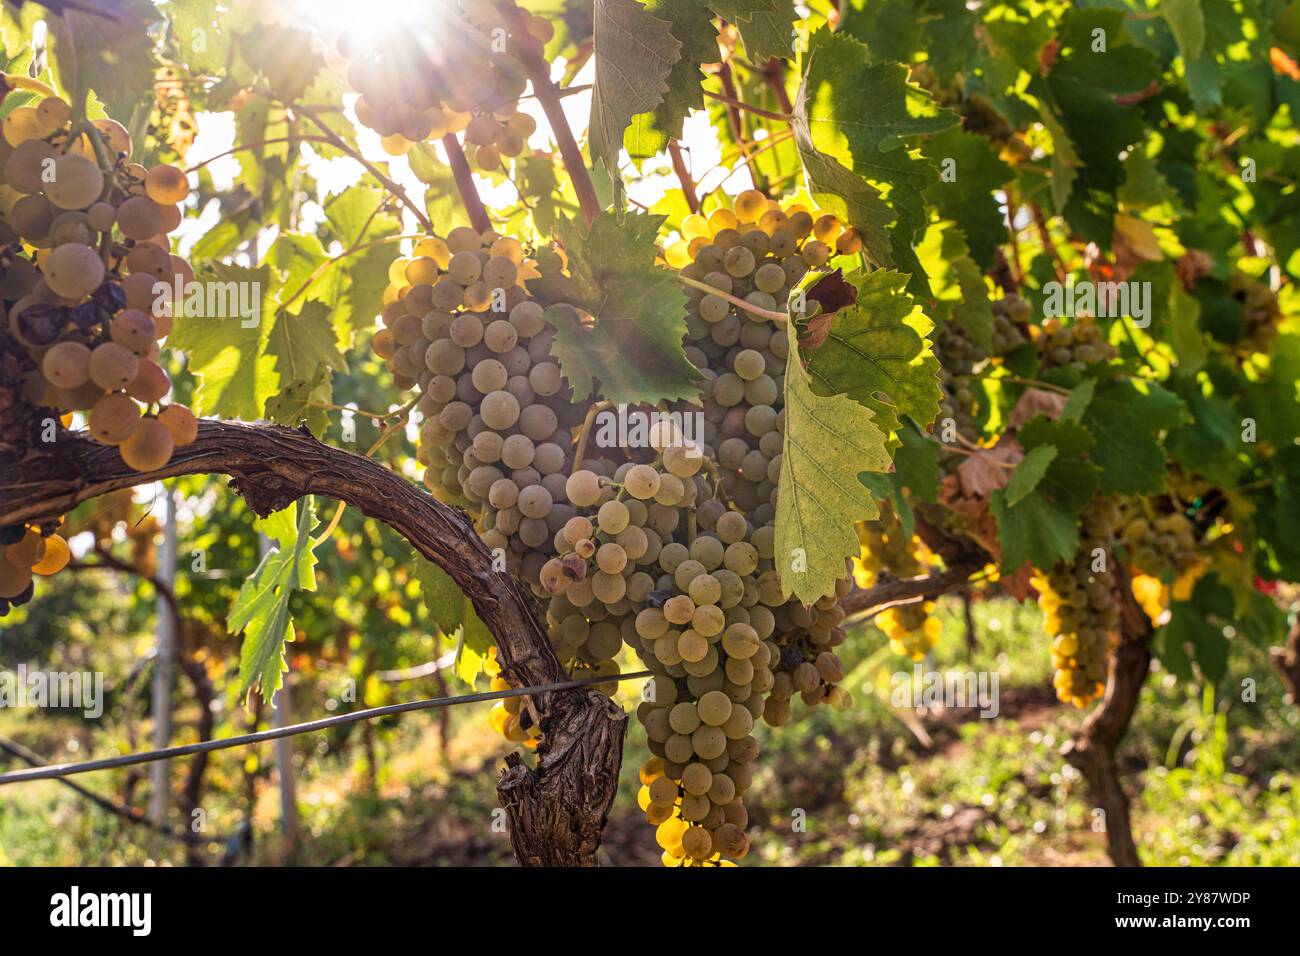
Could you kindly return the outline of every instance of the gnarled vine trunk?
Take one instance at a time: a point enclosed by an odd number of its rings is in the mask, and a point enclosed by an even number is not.
[[[1141,865],[1131,826],[1129,799],[1122,786],[1116,756],[1118,747],[1127,731],[1150,667],[1152,656],[1150,644],[1153,633],[1152,623],[1132,596],[1128,575],[1121,568],[1117,590],[1121,606],[1121,627],[1120,644],[1111,660],[1106,691],[1101,704],[1086,719],[1078,737],[1064,748],[1066,759],[1084,775],[1095,807],[1103,812],[1108,854],[1116,867],[1136,867]]]
[[[276,426],[202,421],[196,442],[177,450],[166,467],[142,474],[126,467],[116,449],[63,431],[47,452],[0,450],[0,524],[51,521],[84,501],[109,492],[170,477],[193,474],[224,474],[257,514],[267,515],[310,493],[340,500],[395,529],[424,556],[446,571],[468,597],[495,638],[504,676],[516,687],[554,683],[568,679],[549,643],[534,601],[508,573],[493,570],[491,557],[464,512],[442,504],[402,477],[370,459],[319,443],[308,432]],[[499,796],[512,824],[512,842],[522,865],[595,865],[601,831],[616,792],[627,716],[606,698],[587,688],[540,695],[534,702],[544,734],[535,771],[515,757],[498,784]]]

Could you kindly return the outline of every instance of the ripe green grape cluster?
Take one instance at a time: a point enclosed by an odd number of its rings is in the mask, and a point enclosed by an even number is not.
[[[424,483],[441,501],[467,500],[479,514],[485,541],[493,548],[509,548],[510,569],[537,585],[541,559],[521,560],[530,548],[543,555],[545,545],[572,513],[564,488],[573,460],[572,428],[582,420],[586,410],[573,404],[572,392],[549,353],[554,332],[544,319],[542,306],[527,293],[522,282],[536,273],[517,240],[463,227],[451,231],[445,240],[426,236],[415,243],[413,257],[394,260],[381,318],[384,327],[373,336],[370,348],[386,361],[399,387],[420,389],[418,408],[422,415],[418,460],[425,466]]]
[[[1048,317],[1039,328],[1036,343],[1044,369],[1069,367],[1082,371],[1095,364],[1110,361],[1118,356],[1118,350],[1107,341],[1105,332],[1091,316],[1080,316],[1066,324],[1056,317]]]
[[[771,579],[779,582],[774,551],[776,505],[784,436],[784,375],[789,352],[786,325],[738,307],[719,296],[688,285],[686,353],[705,379],[702,405],[680,405],[683,412],[703,415],[702,448],[706,459],[717,463],[719,508],[730,505],[747,515],[755,527],[753,542],[763,560],[774,560]],[[718,208],[707,217],[695,214],[684,221],[681,241],[667,249],[665,259],[685,277],[769,312],[782,312],[809,271],[824,269],[832,255],[857,252],[862,239],[832,215],[819,215],[797,203],[783,207],[754,189],[739,193],[732,209]],[[775,667],[778,683],[774,699],[787,688],[780,675],[803,674],[799,684],[810,684],[815,661],[844,640],[842,610],[828,597],[827,606],[806,610],[795,599],[778,608],[778,634],[784,635],[783,652]],[[823,679],[810,690],[795,686],[810,707],[827,700],[847,706],[847,693],[833,693],[835,682]],[[788,693],[784,704],[772,703],[768,715],[775,724],[788,718]],[[712,515],[706,501],[698,519],[705,528]],[[845,593],[851,585],[846,576],[841,585]]]
[[[1198,562],[1196,530],[1190,519],[1180,512],[1167,512],[1151,517],[1138,513],[1127,516],[1119,539],[1127,548],[1130,561],[1137,570],[1154,577],[1161,577],[1165,569],[1172,569],[1176,575],[1180,575]]]
[[[1051,652],[1055,671],[1053,683],[1059,699],[1081,709],[1100,697],[1104,691],[1112,636],[1119,626],[1119,608],[1110,571],[1116,532],[1121,522],[1120,508],[1114,499],[1096,499],[1085,509],[1081,518],[1079,551],[1072,560],[1057,563],[1048,574],[1035,579],[1047,630],[1053,637]]]
[[[953,322],[946,322],[935,343],[935,353],[940,359],[941,408],[938,420],[952,419],[963,433],[972,430],[979,407],[975,378],[984,371],[990,360],[1003,356],[1029,341],[1023,331],[1031,312],[1030,304],[1017,296],[1009,294],[993,302],[992,350],[986,350],[976,343],[962,327]]]
[[[412,24],[399,36],[384,35],[382,42],[367,43],[364,31],[347,31],[339,37],[339,50],[350,62],[347,75],[351,86],[361,94],[356,104],[357,120],[380,135],[383,148],[393,155],[404,155],[416,143],[462,132],[476,166],[488,172],[501,168],[502,159],[521,155],[536,125],[532,117],[518,111],[518,102],[528,83],[523,65],[508,49],[509,28],[495,5],[487,0],[461,0],[458,9],[449,12],[443,5],[431,11],[428,20]],[[519,11],[532,41],[548,42],[554,29],[546,18]]]
[[[891,650],[898,655],[914,661],[921,661],[938,645],[942,632],[941,622],[933,613],[935,606],[933,602],[923,601],[887,608],[876,617],[875,622],[889,639]]]
[[[914,537],[905,533],[895,511],[889,501],[880,504],[880,517],[875,520],[859,522],[855,527],[860,545],[860,554],[854,563],[854,577],[862,588],[871,587],[884,572],[897,578],[908,578],[918,576],[925,570],[927,555],[922,544]]]
[[[148,169],[131,161],[132,142],[125,128],[111,119],[96,120],[92,130],[73,129],[71,108],[59,97],[48,97],[36,106],[19,106],[4,119],[0,156],[0,288],[9,320],[0,337],[25,363],[21,394],[30,405],[58,410],[67,426],[73,411],[86,412],[89,432],[97,441],[117,446],[126,464],[141,472],[167,464],[175,448],[195,440],[198,422],[185,406],[162,404],[172,385],[160,363],[161,345],[172,328],[171,291],[194,281],[189,263],[171,253],[167,233],[178,227],[189,188],[184,171],[165,163]]]
[[[70,559],[69,545],[63,537],[49,529],[34,525],[17,524],[0,527],[0,617],[6,616],[11,608],[24,605],[34,596],[34,576],[52,576],[65,567]]]
[[[411,255],[394,261],[371,349],[386,362],[400,388],[419,388],[419,461],[425,465],[424,482],[439,499],[467,505],[484,542],[543,604],[550,643],[570,675],[612,679],[592,686],[611,695],[618,689],[619,655],[629,647],[655,675],[638,710],[657,761],[641,799],[670,864],[715,865],[747,853],[745,794],[752,778],[754,721],[785,724],[796,692],[807,705],[851,703],[835,648],[845,637],[839,600],[852,586],[847,572],[837,591],[808,607],[783,597],[773,545],[783,437],[783,382],[788,351],[785,324],[755,317],[715,295],[691,295],[686,350],[706,381],[702,403],[651,410],[646,439],[639,447],[602,447],[594,420],[575,443],[574,430],[588,417],[550,353],[554,332],[523,282],[539,273],[515,239],[463,228],[415,241]],[[689,242],[668,252],[688,275],[770,311],[780,311],[809,269],[823,268],[834,250],[852,250],[859,239],[835,220],[794,207],[783,210],[757,192],[740,195],[735,208],[688,220]],[[520,701],[493,707],[490,724],[510,740],[535,747],[539,733]],[[493,686],[507,686],[493,664]]]

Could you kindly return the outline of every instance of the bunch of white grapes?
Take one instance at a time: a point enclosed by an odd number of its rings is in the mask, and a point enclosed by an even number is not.
[[[401,35],[369,43],[363,31],[347,31],[339,37],[339,52],[350,61],[348,82],[360,95],[355,108],[360,122],[380,135],[383,148],[393,155],[404,155],[416,143],[461,133],[473,162],[484,171],[498,170],[505,158],[520,156],[536,124],[532,117],[517,109],[528,80],[523,66],[508,49],[509,27],[495,4],[486,0],[461,0],[458,9],[441,5],[431,6],[426,20],[410,24]],[[555,32],[547,18],[519,11],[529,35],[524,42],[546,43]]]
[[[574,433],[586,417],[550,353],[554,333],[524,283],[538,274],[519,242],[463,228],[415,242],[411,257],[395,261],[372,349],[385,360],[400,386],[420,388],[420,457],[425,483],[440,499],[466,504],[484,541],[543,603],[551,644],[570,675],[612,678],[596,688],[613,695],[623,647],[631,648],[654,674],[638,709],[654,758],[643,770],[642,806],[671,865],[718,865],[748,853],[744,795],[752,780],[755,721],[785,724],[796,692],[808,704],[850,704],[835,646],[845,639],[838,600],[852,585],[847,573],[836,591],[809,607],[783,597],[773,540],[783,435],[783,381],[788,348],[784,324],[751,315],[714,296],[691,295],[686,349],[707,380],[702,404],[653,409],[646,447],[603,447]],[[858,241],[834,220],[745,193],[732,211],[689,220],[686,247],[669,249],[668,260],[687,255],[686,273],[771,311],[781,310],[806,273]],[[539,733],[521,699],[495,706],[491,724],[511,740],[535,746]],[[697,412],[704,421],[702,434],[684,434],[682,414]],[[508,686],[496,672],[492,686]]]
[[[172,254],[167,234],[179,225],[189,186],[183,170],[165,163],[148,168],[131,161],[132,142],[124,126],[110,119],[75,123],[69,104],[53,95],[32,106],[19,106],[5,117],[0,148],[0,292],[8,319],[0,328],[0,352],[18,356],[23,368],[21,398],[32,406],[56,409],[66,427],[73,411],[85,412],[90,436],[118,448],[125,464],[141,472],[166,466],[175,448],[194,441],[198,424],[188,407],[165,403],[172,384],[160,361],[161,343],[172,329],[171,290],[195,279],[188,262]]]
[[[1119,626],[1119,607],[1113,577],[1097,563],[1097,554],[1112,554],[1122,517],[1117,501],[1112,498],[1097,498],[1085,508],[1080,521],[1080,549],[1072,560],[1059,562],[1045,575],[1037,575],[1034,580],[1047,631],[1053,637],[1051,651],[1054,668],[1054,685],[1059,699],[1082,709],[1104,694],[1110,650]]]
[[[789,350],[786,325],[738,307],[719,296],[688,286],[687,354],[705,378],[702,405],[682,405],[682,411],[703,413],[703,454],[718,465],[720,500],[700,506],[699,524],[707,528],[721,510],[731,506],[746,514],[754,525],[754,544],[764,559],[774,561],[766,580],[779,587],[779,570],[774,557],[775,518],[784,436],[784,379]],[[667,250],[665,259],[685,276],[769,312],[783,312],[810,270],[823,270],[833,255],[858,251],[861,238],[832,215],[820,215],[796,203],[783,207],[754,189],[737,195],[733,209],[719,208],[706,217],[694,214],[683,223],[682,240]],[[789,720],[789,701],[796,690],[810,707],[825,702],[847,707],[850,702],[847,692],[835,687],[844,672],[832,649],[844,640],[843,613],[837,601],[852,587],[847,574],[833,594],[807,608],[794,598],[775,609],[780,658],[775,664],[776,682],[765,717],[776,725]]]

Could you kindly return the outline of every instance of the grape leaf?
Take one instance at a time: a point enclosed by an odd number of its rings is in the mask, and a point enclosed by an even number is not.
[[[1044,476],[1049,466],[1056,459],[1058,452],[1056,446],[1049,444],[1044,444],[1031,449],[1016,467],[1012,473],[1005,489],[1006,504],[1010,507],[1018,504],[1036,488]]]
[[[228,66],[235,31],[246,25],[252,11],[244,7],[215,0],[188,0],[182,3],[169,3],[167,9],[171,31],[182,61],[196,74],[222,75]]]
[[[527,282],[529,290],[549,307],[545,315],[558,332],[551,348],[579,401],[595,393],[599,381],[602,396],[613,403],[646,403],[698,397],[699,372],[685,355],[682,342],[686,333],[685,295],[675,273],[655,266],[655,238],[664,217],[627,213],[620,224],[612,215],[599,216],[586,234],[576,222],[562,218],[556,229],[568,257],[568,276],[561,273],[556,255],[538,255],[540,278]],[[581,308],[595,317],[594,323],[584,324],[576,311],[560,304]]]
[[[940,444],[925,437],[913,426],[900,429],[898,434],[901,444],[894,453],[895,470],[893,476],[900,487],[905,488],[922,501],[935,502],[938,497],[940,480],[939,457]]]
[[[669,23],[653,15],[637,0],[595,0],[593,38],[595,77],[591,106],[589,144],[593,164],[603,160],[608,170],[616,170],[624,134],[633,116],[653,111],[669,91],[667,80],[680,55],[681,43],[671,32]]]
[[[789,58],[793,51],[793,28],[796,15],[793,0],[708,0],[710,7],[721,17],[737,26],[750,59],[758,63],[772,57]]]
[[[1032,494],[1013,507],[1006,502],[1007,489],[998,489],[993,492],[990,502],[990,511],[996,520],[1002,553],[1001,568],[1008,573],[1014,573],[1027,561],[1035,567],[1045,569],[1074,554],[1078,546],[1077,515],[1039,493]]]
[[[930,138],[923,146],[923,153],[942,170],[946,161],[951,160],[952,178],[942,177],[925,190],[925,198],[932,202],[943,217],[955,221],[966,238],[972,260],[986,269],[992,266],[995,249],[1006,239],[1006,224],[993,193],[1015,177],[1013,172],[999,157],[996,149],[987,137],[953,127]]]
[[[267,353],[275,359],[275,368],[282,382],[309,379],[322,366],[343,373],[347,373],[347,361],[338,350],[329,307],[321,302],[310,300],[297,316],[283,311],[276,320],[267,344]]]
[[[836,312],[824,343],[808,353],[808,371],[815,392],[822,396],[842,393],[876,412],[881,425],[880,414],[889,411],[875,393],[883,393],[899,414],[907,415],[925,427],[938,415],[940,391],[938,379],[939,364],[925,337],[933,326],[904,290],[908,278],[898,273],[879,270],[868,274],[855,273],[846,279],[858,289],[857,302]]]
[[[429,618],[442,634],[457,639],[456,675],[472,687],[482,668],[482,663],[493,643],[493,637],[474,609],[472,603],[445,571],[412,549],[410,559],[414,567],[414,575],[418,581],[424,606]]]
[[[1046,469],[1030,490],[1011,502],[1012,485],[993,491],[990,502],[990,511],[997,522],[999,540],[1002,546],[1001,567],[1008,572],[1017,571],[1027,559],[1035,568],[1048,569],[1058,561],[1072,556],[1078,548],[1077,515],[1097,489],[1099,468],[1081,457],[1093,447],[1094,439],[1087,429],[1073,421],[1052,421],[1041,415],[1022,425],[1017,436],[1027,452],[1026,462],[1039,448],[1050,448],[1054,453],[1038,452],[1039,459],[1048,459]]]
[[[1125,380],[1099,386],[1082,418],[1083,423],[1098,440],[1091,457],[1103,470],[1101,485],[1105,493],[1156,493],[1163,487],[1166,456],[1158,433],[1174,428],[1184,420],[1185,406],[1177,396],[1154,383]]]
[[[806,123],[813,147],[873,183],[888,185],[887,202],[897,218],[890,232],[891,262],[910,274],[909,290],[928,297],[929,287],[912,246],[919,240],[929,218],[922,193],[939,178],[929,159],[908,149],[904,140],[922,134],[940,132],[957,124],[958,115],[938,107],[926,91],[906,82],[907,68],[898,63],[873,62],[865,45],[851,37],[821,29],[812,36],[797,118]]]
[[[54,38],[59,81],[75,111],[81,112],[92,89],[110,108],[114,115],[129,116],[134,103],[153,90],[154,43],[147,29],[160,17],[153,4],[145,0],[119,0],[115,17],[66,8],[60,16],[47,16],[46,21]]]
[[[1049,182],[1052,199],[1056,211],[1060,214],[1066,207],[1072,194],[1074,183],[1078,177],[1079,157],[1066,129],[1058,116],[1049,103],[1040,103],[1039,118],[1052,139],[1051,174]]]
[[[353,254],[329,267],[336,279],[331,288],[332,322],[339,336],[341,348],[348,345],[353,331],[372,327],[387,281],[387,268],[401,251],[396,243],[380,243]],[[401,222],[390,212],[376,212],[387,196],[382,189],[364,179],[336,196],[326,206],[326,216],[332,235],[345,249],[398,234]],[[298,291],[295,286],[285,293],[291,296]]]
[[[314,435],[320,435],[329,422],[323,409],[313,407],[312,402],[328,402],[332,393],[330,381],[330,369],[321,365],[310,378],[290,380],[278,393],[267,400],[265,415],[267,419],[276,424],[295,426],[306,420]]]
[[[193,406],[196,414],[255,420],[262,416],[266,400],[278,392],[280,381],[273,356],[267,354],[267,345],[275,313],[274,284],[270,265],[264,265],[255,270],[214,261],[200,276],[201,287],[211,290],[217,282],[229,293],[225,296],[227,304],[252,296],[256,297],[257,314],[246,318],[229,313],[236,310],[218,307],[212,315],[206,315],[208,301],[197,313],[177,315],[167,347],[188,353],[188,370],[200,379],[194,394]]]
[[[240,696],[246,695],[254,686],[260,687],[263,699],[270,702],[282,685],[282,675],[287,669],[283,654],[284,643],[293,639],[292,621],[289,612],[289,597],[294,590],[315,590],[315,557],[310,535],[315,522],[315,510],[309,497],[282,510],[257,523],[258,528],[278,542],[278,546],[268,550],[251,576],[243,582],[227,616],[227,626],[231,633],[243,633],[240,658]]]
[[[712,23],[712,15],[703,0],[648,0],[646,8],[651,14],[669,23],[672,35],[681,43],[680,55],[667,76],[668,88],[661,103],[653,110],[633,116],[623,140],[630,157],[639,167],[640,161],[665,150],[669,139],[680,135],[683,121],[692,109],[704,109],[701,63],[715,62],[718,56],[717,35]]]
[[[862,472],[886,472],[890,464],[884,433],[877,427],[873,412],[844,395],[820,396],[814,392],[811,378],[800,360],[795,323],[787,323],[791,357],[785,376],[785,427],[775,532],[775,548],[784,597],[794,594],[806,604],[833,592],[836,580],[844,576],[844,560],[861,550],[853,526],[855,521],[875,519],[879,513],[869,489],[858,479]]]
[[[1213,683],[1219,681],[1227,670],[1228,641],[1224,634],[1224,627],[1238,623],[1235,605],[1230,590],[1221,583],[1216,575],[1210,575],[1197,581],[1191,601],[1173,601],[1170,606],[1170,619],[1158,635],[1157,646],[1162,662],[1166,662],[1165,655],[1194,659],[1201,669],[1206,679]]]
[[[931,226],[917,249],[920,260],[928,276],[935,301],[931,311],[936,320],[949,321],[961,328],[971,340],[986,351],[992,351],[994,315],[984,274],[971,257],[962,230],[951,223]]]

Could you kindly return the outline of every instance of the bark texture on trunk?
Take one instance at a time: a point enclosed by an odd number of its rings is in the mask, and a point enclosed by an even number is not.
[[[1138,867],[1141,863],[1132,833],[1129,799],[1123,788],[1116,758],[1117,749],[1127,731],[1148,673],[1152,657],[1150,644],[1153,633],[1153,624],[1133,598],[1127,573],[1121,569],[1118,573],[1117,596],[1121,604],[1120,644],[1111,658],[1107,686],[1102,702],[1085,721],[1078,737],[1063,749],[1067,760],[1078,769],[1088,783],[1094,805],[1103,811],[1108,854],[1116,867]]]

